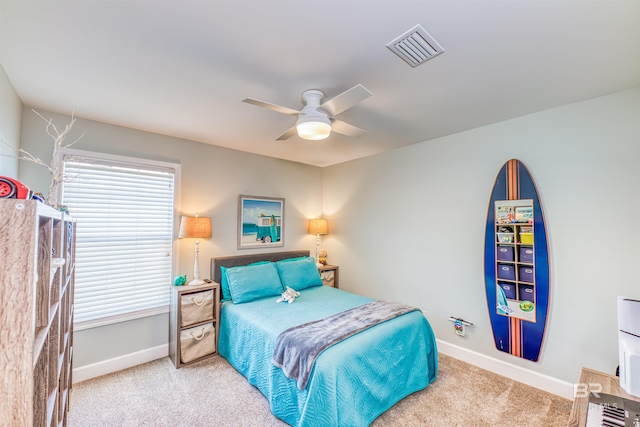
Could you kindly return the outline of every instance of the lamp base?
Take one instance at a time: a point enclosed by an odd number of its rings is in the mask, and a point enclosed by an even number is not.
[[[206,283],[204,280],[200,279],[195,279],[188,283],[189,286],[195,286],[202,285]]]

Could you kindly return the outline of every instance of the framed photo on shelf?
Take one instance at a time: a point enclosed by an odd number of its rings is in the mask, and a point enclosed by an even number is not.
[[[284,247],[284,224],[285,202],[284,198],[264,197],[259,196],[239,195],[238,200],[238,240],[237,249]]]
[[[509,224],[514,222],[514,206],[508,205],[498,205],[496,202],[496,224]]]
[[[533,206],[517,206],[515,209],[515,221],[518,223],[533,223]]]

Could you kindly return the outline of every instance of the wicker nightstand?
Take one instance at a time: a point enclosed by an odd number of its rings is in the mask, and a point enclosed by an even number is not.
[[[203,285],[189,286],[171,286],[170,339],[170,357],[176,368],[205,359],[217,354],[217,346],[219,330],[219,319],[220,285],[214,281]]]

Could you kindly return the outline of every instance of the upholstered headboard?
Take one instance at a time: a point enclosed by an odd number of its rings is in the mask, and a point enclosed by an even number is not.
[[[227,267],[227,268],[246,265],[260,261],[271,261],[273,262],[289,258],[309,256],[310,252],[307,250],[301,250],[297,251],[292,251],[257,254],[217,257],[211,258],[211,277],[213,281],[221,283],[221,272],[219,267]]]

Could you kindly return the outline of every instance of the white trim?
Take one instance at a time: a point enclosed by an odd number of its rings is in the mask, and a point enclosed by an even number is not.
[[[72,378],[74,384],[93,378],[122,370],[168,356],[169,352],[169,343],[142,350],[132,353],[73,369]]]
[[[437,344],[439,352],[479,367],[497,374],[570,400],[574,400],[574,384],[564,381],[524,368],[514,365],[468,349],[437,339]]]
[[[165,305],[143,310],[129,312],[113,316],[105,317],[74,323],[73,330],[76,331],[85,330],[117,323],[133,320],[165,313],[169,313],[170,309],[169,304]]]
[[[61,151],[64,156],[68,155],[71,156],[84,157],[94,159],[99,159],[110,160],[118,162],[136,164],[145,164],[163,168],[171,169],[175,171],[180,168],[180,164],[176,163],[151,159],[144,157],[137,157],[129,155],[124,156],[122,155],[109,154],[97,151],[83,150],[71,148],[65,148]]]
[[[437,344],[439,352],[487,370],[500,375],[570,400],[574,399],[574,384],[564,381],[517,366],[438,339]],[[162,345],[73,369],[73,384],[93,378],[111,373],[168,356],[169,352],[169,343]]]

